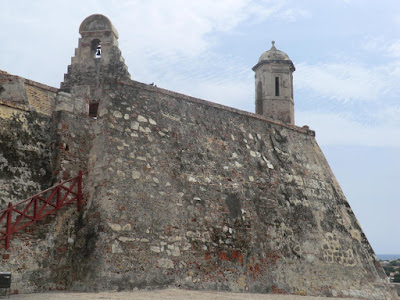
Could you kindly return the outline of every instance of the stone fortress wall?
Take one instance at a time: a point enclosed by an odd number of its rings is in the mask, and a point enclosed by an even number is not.
[[[98,127],[90,158],[90,194],[93,201],[88,207],[88,230],[96,246],[82,267],[83,273],[100,285],[93,288],[128,289],[136,287],[178,285],[182,287],[269,293],[277,292],[308,295],[349,296],[382,299],[386,296],[385,287],[386,279],[371,248],[314,138],[313,132],[305,129],[269,121],[258,116],[233,110],[131,81],[107,86],[108,93],[99,107]],[[367,283],[374,277],[374,283]]]
[[[57,89],[1,71],[0,76],[0,168],[0,205],[9,202],[18,202],[52,185],[52,174],[53,168],[52,159],[53,147],[52,142],[53,126],[51,118],[55,102]]]
[[[54,289],[84,290],[107,290],[175,286],[184,288],[309,295],[360,297],[367,299],[395,299],[384,273],[316,141],[313,130],[292,125],[293,118],[272,119],[132,81],[117,46],[118,33],[106,16],[94,15],[87,18],[80,27],[81,39],[60,91],[0,72],[1,78],[13,78],[13,84],[4,87],[14,104],[4,101],[0,106],[2,134],[12,133],[13,139],[1,139],[1,143],[20,156],[7,158],[8,177],[2,180],[13,187],[1,190],[2,202],[23,200],[30,191],[21,181],[21,168],[25,169],[36,190],[76,175],[79,170],[89,170],[84,182],[86,206],[80,214],[68,208],[13,240],[10,250],[0,249],[2,267],[13,272],[13,291],[26,292]],[[28,157],[21,167],[19,162],[29,145],[35,146],[35,157]],[[95,57],[91,40],[102,49],[101,58]],[[291,106],[278,111],[292,114]],[[3,158],[8,153],[2,145],[0,154]],[[47,172],[41,177],[34,177],[43,169]],[[49,185],[43,186],[39,184],[43,177]],[[87,116],[94,106],[96,115]]]

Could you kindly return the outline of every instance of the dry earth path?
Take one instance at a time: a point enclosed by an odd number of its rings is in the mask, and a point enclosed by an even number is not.
[[[168,288],[170,289],[146,291],[148,290],[138,290],[127,292],[111,292],[89,293],[71,293],[65,292],[43,293],[31,294],[11,295],[10,298],[2,296],[0,299],[21,300],[94,300],[133,300],[157,300],[163,299],[170,300],[241,300],[243,299],[250,300],[322,300],[334,299],[338,300],[338,298],[283,295],[252,294],[242,293],[215,292],[209,291],[191,291]],[[345,300],[350,298],[341,298]],[[353,297],[351,300],[355,300]]]

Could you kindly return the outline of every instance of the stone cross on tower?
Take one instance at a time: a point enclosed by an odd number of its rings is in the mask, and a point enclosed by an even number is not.
[[[276,49],[274,40],[271,49],[262,54],[257,64],[251,69],[255,71],[256,109],[256,113],[264,116],[290,124],[294,124],[294,112],[293,89],[293,76],[292,74],[295,70],[293,63],[285,53]]]

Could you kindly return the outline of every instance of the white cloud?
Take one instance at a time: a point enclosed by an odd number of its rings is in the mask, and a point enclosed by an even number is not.
[[[393,39],[389,40],[379,36],[365,38],[359,50],[361,54],[371,58],[373,62],[366,60],[361,64],[356,56],[350,57],[344,55],[336,56],[334,61],[322,63],[311,64],[304,62],[296,65],[295,82],[296,88],[310,93],[310,96],[329,99],[335,99],[341,101],[382,101],[391,98],[392,100],[398,98],[400,94],[400,87],[398,83],[400,80],[400,40]],[[377,55],[380,60],[373,59]]]
[[[315,111],[296,112],[296,124],[308,124],[312,130],[316,130],[317,140],[321,145],[353,145],[373,147],[393,147],[400,148],[400,139],[394,137],[400,137],[400,126],[393,126],[386,122],[377,125],[363,124],[356,122],[351,114],[341,114],[323,113]]]
[[[368,36],[366,37],[365,37],[363,42],[361,46],[362,46],[362,49],[369,51],[381,51],[382,49],[382,45],[384,45],[388,42],[381,36]]]
[[[280,18],[289,22],[294,22],[301,18],[307,18],[311,17],[311,12],[307,10],[303,9],[287,9],[282,12],[279,15]]]
[[[195,58],[183,58],[179,61],[182,65],[172,60],[165,58],[161,58],[156,65],[152,65],[143,69],[140,65],[138,70],[145,70],[145,73],[139,71],[138,75],[146,82],[154,82],[160,87],[225,105],[249,111],[254,111],[254,79],[252,71],[247,66],[236,61],[228,56],[220,58],[211,53],[205,53]],[[157,65],[162,65],[162,71],[157,72]]]
[[[297,65],[297,71],[295,84],[298,89],[305,89],[316,93],[322,97],[346,101],[351,100],[376,100],[380,99],[392,89],[396,79],[387,75],[395,70],[386,66],[373,68],[353,63],[352,64],[338,63],[328,63],[311,65],[306,63],[301,63]]]
[[[400,103],[398,105],[394,105],[389,107],[383,108],[376,111],[375,111],[370,115],[371,119],[377,120],[378,122],[386,124],[391,126],[400,128]],[[400,98],[399,101],[400,102]]]
[[[251,92],[248,88],[249,86],[247,82],[237,82],[215,83],[211,81],[196,83],[191,83],[187,85],[183,89],[185,94],[189,94],[199,98],[225,105],[231,107],[240,108],[247,111],[254,111],[254,100],[251,94]],[[178,82],[176,86],[182,88],[182,83]],[[249,100],[245,102],[243,100]]]
[[[277,16],[281,13],[292,19],[298,16],[295,11],[286,10],[291,6],[290,0],[208,0],[198,1],[176,0],[165,1],[159,0],[117,0],[107,1],[101,0],[57,2],[49,0],[37,0],[39,1],[4,5],[0,11],[0,19],[6,24],[13,24],[13,32],[6,31],[0,32],[0,38],[8,41],[8,47],[13,47],[14,51],[10,54],[0,52],[0,64],[10,72],[57,87],[62,77],[60,70],[64,71],[73,53],[73,45],[76,45],[79,24],[86,17],[94,13],[104,14],[113,22],[120,35],[120,47],[127,64],[134,79],[141,80],[140,73],[150,75],[150,68],[152,74],[165,73],[165,68],[177,67],[184,62],[192,64],[189,60],[210,52],[219,40],[218,33],[233,34],[241,30],[241,25],[255,24]],[[35,75],[40,68],[36,65],[45,65],[47,61],[52,61],[54,70],[47,71],[47,75]],[[35,60],[23,59],[26,44],[35,45],[40,43],[41,47],[29,47],[30,54]],[[30,13],[20,17],[20,11],[25,6]],[[227,53],[221,53],[219,57],[211,56],[216,61],[221,61]],[[48,36],[63,36],[62,40],[55,41]]]
[[[195,56],[210,48],[213,44],[213,40],[209,35],[218,32],[228,32],[234,30],[241,23],[254,20],[262,21],[284,7],[286,2],[281,0],[265,0],[261,1],[239,0],[211,0],[193,1],[179,0],[161,1],[157,0],[135,1],[124,1],[123,9],[118,5],[118,11],[114,11],[117,28],[123,28],[127,31],[121,35],[136,45],[137,49],[163,49],[166,53],[175,52],[187,56]]]
[[[362,45],[362,49],[369,51],[374,52],[381,54],[384,54],[385,56],[394,58],[399,59],[400,57],[400,40],[396,39],[388,40],[381,36],[375,36],[371,37],[366,37]]]
[[[387,51],[388,54],[393,57],[400,58],[400,40],[395,40],[397,41],[394,41],[388,46]]]

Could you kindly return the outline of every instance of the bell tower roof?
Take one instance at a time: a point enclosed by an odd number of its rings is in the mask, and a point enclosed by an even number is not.
[[[295,68],[293,64],[288,55],[282,51],[278,50],[275,46],[275,41],[272,41],[272,47],[267,51],[262,54],[259,59],[257,64],[252,68],[253,71],[263,64],[274,63],[283,63],[290,64],[294,72]]]
[[[85,19],[81,24],[79,28],[79,33],[83,36],[86,34],[97,32],[109,32],[114,34],[114,35],[118,40],[119,36],[118,33],[116,29],[111,22],[106,16],[99,14],[93,14]]]

